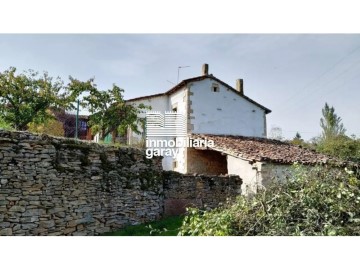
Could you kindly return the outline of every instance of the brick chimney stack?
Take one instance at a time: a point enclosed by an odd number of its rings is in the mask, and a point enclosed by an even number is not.
[[[244,95],[244,92],[243,79],[237,79],[236,82],[236,90],[242,95]]]
[[[208,73],[209,69],[209,65],[205,63],[205,64],[202,65],[202,75],[204,76],[210,74]]]

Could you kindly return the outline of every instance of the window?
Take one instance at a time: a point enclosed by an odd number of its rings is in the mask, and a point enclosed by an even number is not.
[[[173,169],[177,169],[177,164],[178,166],[177,162],[178,161],[173,161]]]
[[[220,91],[219,86],[218,84],[213,83],[211,88],[212,90],[212,92],[219,92]]]
[[[80,130],[85,131],[87,130],[87,122],[85,121],[80,121],[82,120],[79,121],[80,123],[79,122]]]

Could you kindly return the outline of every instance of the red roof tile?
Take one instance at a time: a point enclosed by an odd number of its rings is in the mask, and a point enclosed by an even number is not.
[[[355,166],[355,164],[337,159],[306,148],[288,143],[270,139],[250,137],[238,136],[212,135],[202,134],[194,134],[190,137],[194,139],[205,139],[214,141],[214,147],[207,147],[210,149],[247,160],[252,161],[271,162],[283,164],[292,164],[296,162],[303,164],[332,164],[340,166],[351,165]]]

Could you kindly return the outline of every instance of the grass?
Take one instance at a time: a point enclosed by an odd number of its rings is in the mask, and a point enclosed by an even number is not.
[[[118,231],[114,232],[105,233],[104,236],[175,236],[179,233],[179,228],[181,227],[184,216],[176,216],[174,217],[168,217],[161,220],[148,223],[139,225],[128,226]]]

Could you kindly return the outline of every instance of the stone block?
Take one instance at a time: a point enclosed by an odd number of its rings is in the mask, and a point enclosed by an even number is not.
[[[13,235],[13,233],[12,228],[6,228],[4,229],[0,229],[0,236],[9,236]]]

